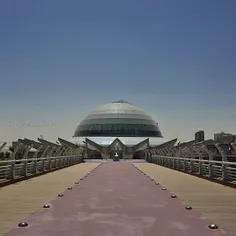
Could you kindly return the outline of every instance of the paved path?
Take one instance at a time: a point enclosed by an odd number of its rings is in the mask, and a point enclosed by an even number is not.
[[[172,198],[169,192],[161,189],[163,188],[151,180],[144,175],[129,162],[109,162],[103,163],[90,174],[71,189],[64,192],[64,196],[48,202],[50,208],[46,209],[42,209],[35,213],[25,220],[29,226],[22,228],[16,227],[6,234],[6,236],[63,236],[67,235],[72,236],[154,236],[158,235],[163,236],[219,236],[228,235],[221,229],[209,229],[208,227],[212,222],[193,210],[185,210],[185,204],[176,198]]]
[[[52,172],[14,184],[4,187],[0,188],[0,235],[2,235],[8,231],[22,220],[42,207],[48,200],[55,199],[59,193],[63,192],[77,180],[99,165],[99,163],[83,163],[69,167]]]
[[[208,218],[214,221],[214,223],[223,228],[232,236],[236,236],[236,189],[232,188],[194,176],[181,172],[177,171],[161,166],[153,164],[148,163],[144,164],[135,164],[138,168],[146,173],[151,177],[157,180],[163,186],[177,195],[179,199],[183,200],[201,213]]]

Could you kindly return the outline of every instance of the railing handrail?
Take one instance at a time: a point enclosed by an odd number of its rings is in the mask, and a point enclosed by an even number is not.
[[[160,157],[162,158],[173,159],[180,160],[195,161],[202,162],[215,163],[220,164],[231,165],[235,165],[236,167],[236,162],[220,161],[212,160],[196,159],[192,158],[176,157],[165,156],[153,155],[154,156]]]
[[[0,163],[7,163],[22,162],[32,161],[43,160],[53,159],[64,158],[75,157],[79,155],[67,155],[69,156],[64,156],[48,157],[32,158],[24,159],[20,159],[8,160],[0,161]]]
[[[147,151],[145,155],[145,160],[149,162],[180,171],[191,174],[196,175],[200,177],[205,178],[219,182],[229,186],[236,187],[236,162],[231,162],[226,159],[218,160],[210,159],[215,158],[209,155],[209,159],[195,158],[193,157],[189,158],[189,156],[185,157],[181,156],[180,157],[176,156],[156,155],[152,155]]]
[[[17,181],[22,180],[29,177],[37,176],[38,174],[42,174],[59,169],[63,168],[83,162],[83,156],[78,153],[79,154],[75,153],[71,155],[58,156],[54,156],[35,158],[14,159],[12,160],[2,161],[0,168],[0,186],[3,186],[9,184],[13,181],[13,183],[16,179]]]

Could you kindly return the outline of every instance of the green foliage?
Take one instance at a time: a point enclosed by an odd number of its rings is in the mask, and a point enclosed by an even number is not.
[[[10,152],[6,152],[5,154],[5,158],[8,159],[10,158],[11,154]]]
[[[11,153],[9,152],[0,152],[0,160],[8,160],[10,157]]]
[[[14,149],[11,145],[9,148],[9,151],[14,152]]]

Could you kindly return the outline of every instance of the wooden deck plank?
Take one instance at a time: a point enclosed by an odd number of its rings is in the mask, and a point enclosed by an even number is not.
[[[161,166],[153,164],[147,163],[135,163],[134,165],[157,181],[168,190],[176,194],[179,198],[199,211],[204,215],[215,222],[218,226],[224,229],[232,236],[236,236],[236,189],[221,185],[217,183],[212,182],[190,175]]]
[[[58,194],[66,190],[69,186],[73,185],[75,181],[82,177],[90,171],[99,165],[99,163],[82,163],[80,164],[63,169],[21,182],[4,187],[0,188],[0,235],[2,235],[8,231],[28,216],[36,211],[49,201],[56,198]]]

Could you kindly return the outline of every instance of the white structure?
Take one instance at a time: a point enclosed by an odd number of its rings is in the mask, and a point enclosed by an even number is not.
[[[120,144],[126,147],[133,147],[135,146],[141,148],[141,142],[144,149],[151,146],[156,146],[161,144],[165,142],[162,135],[157,123],[145,112],[139,108],[127,102],[123,101],[117,101],[112,103],[106,104],[95,109],[79,124],[75,132],[73,137],[69,141],[76,144],[83,145],[87,144],[87,141],[90,140],[90,150],[94,145],[94,150],[101,151],[101,147],[107,147],[113,144],[115,140],[119,140]],[[96,144],[98,146],[95,148]]]

